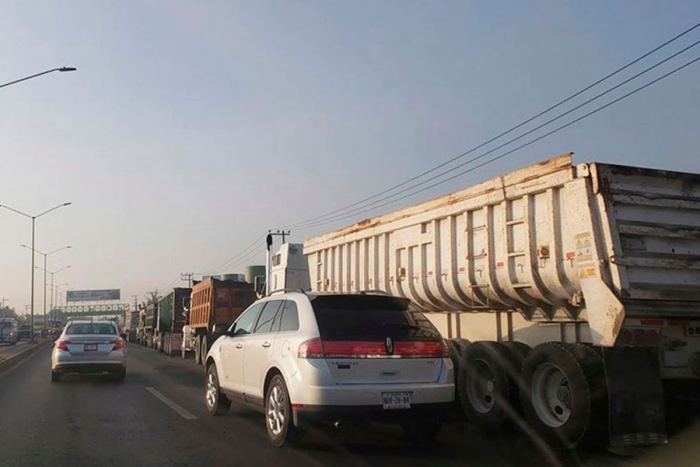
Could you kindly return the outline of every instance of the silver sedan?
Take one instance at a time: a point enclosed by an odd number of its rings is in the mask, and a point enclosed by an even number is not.
[[[60,336],[54,344],[51,361],[51,382],[60,381],[62,375],[70,373],[110,373],[116,381],[124,381],[126,374],[126,354],[125,341],[119,336],[117,325],[110,321],[73,321],[68,323]]]

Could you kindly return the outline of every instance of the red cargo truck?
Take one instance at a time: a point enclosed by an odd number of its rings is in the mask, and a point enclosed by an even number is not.
[[[202,364],[211,344],[233,323],[244,310],[256,300],[253,284],[228,280],[220,280],[213,278],[207,278],[200,282],[195,282],[192,288],[190,307],[188,319],[189,332],[185,332],[182,350],[184,357],[188,351],[194,351],[196,364]]]

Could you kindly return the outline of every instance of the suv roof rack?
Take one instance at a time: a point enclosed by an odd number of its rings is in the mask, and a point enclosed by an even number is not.
[[[301,288],[285,288],[283,289],[278,289],[270,292],[268,296],[272,296],[273,294],[284,293],[294,292],[306,294],[306,291]]]

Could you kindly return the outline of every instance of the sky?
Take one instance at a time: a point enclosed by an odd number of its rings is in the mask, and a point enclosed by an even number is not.
[[[700,21],[700,1],[684,1],[407,1],[78,1],[1,0],[0,5],[0,84],[60,66],[77,66],[78,72],[50,74],[0,89],[0,203],[33,216],[65,202],[73,203],[36,219],[36,250],[45,252],[72,246],[47,257],[49,271],[71,266],[53,276],[61,290],[120,288],[123,301],[143,300],[146,292],[181,285],[180,273],[242,273],[246,264],[264,264],[262,234],[340,209],[404,181],[487,140],[601,78]],[[369,217],[441,195],[562,153],[575,152],[575,163],[596,161],[700,173],[700,61],[600,113],[484,167],[395,204],[316,227],[292,230],[291,240],[299,242]],[[30,302],[31,253],[18,245],[31,243],[31,220],[0,208],[0,297],[21,313]],[[700,27],[611,81],[609,87],[700,39]],[[596,102],[602,104],[700,55],[699,46]],[[35,312],[43,310],[43,272],[36,270]],[[604,85],[572,101],[565,110],[606,89]]]

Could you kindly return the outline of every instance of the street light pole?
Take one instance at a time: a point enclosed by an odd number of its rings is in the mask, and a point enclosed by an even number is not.
[[[32,266],[31,275],[31,293],[30,306],[31,310],[30,323],[30,327],[31,333],[30,342],[33,343],[35,342],[34,331],[34,278],[35,256],[35,221],[36,217],[31,217],[32,221],[32,227],[31,262]]]
[[[73,248],[69,245],[46,253],[39,251],[21,243],[20,247],[31,249],[35,252],[40,254],[44,256],[44,269],[43,267],[44,275],[43,303],[44,325],[44,329],[47,329],[47,319],[46,307],[47,301],[46,297],[47,277],[47,273],[50,273],[47,269],[47,257],[50,255],[65,249]],[[35,267],[41,269],[43,268]]]
[[[72,266],[68,265],[56,271],[49,271],[40,267],[35,267],[38,269],[42,269],[46,275],[47,273],[51,275],[51,311],[53,311],[54,305],[54,286],[53,284],[54,280],[54,276],[55,274],[60,272],[71,267]],[[53,252],[61,250],[65,248],[71,248],[69,247],[65,247],[55,251]],[[60,286],[56,286],[57,289]],[[41,254],[41,253],[37,251],[37,252]],[[67,284],[63,284],[61,285],[65,285]]]
[[[63,67],[57,68],[52,69],[39,73],[15,80],[7,83],[1,84],[0,87],[1,88],[8,86],[31,79],[50,73],[58,71],[59,72],[68,72],[77,71],[77,68],[73,67],[67,67]]]
[[[35,220],[40,217],[61,207],[70,205],[72,202],[66,202],[41,213],[35,216],[30,215],[5,205],[0,205],[0,208],[4,208],[31,219],[32,221],[32,241],[31,248],[32,252],[31,259],[31,295],[30,306],[31,312],[30,319],[31,333],[30,342],[35,343],[34,334],[34,279],[35,257]]]
[[[44,330],[48,330],[48,324],[46,314],[46,303],[47,305],[46,297],[47,275],[46,269],[47,267],[47,254],[44,254],[44,277],[43,300],[43,304],[44,326]]]
[[[65,284],[60,284],[55,286],[55,290],[54,292],[55,296],[55,300],[57,307],[58,305],[62,306],[63,304],[62,296],[60,302],[59,301],[59,291],[60,287],[67,286],[65,285],[70,285],[70,283],[63,283]]]

